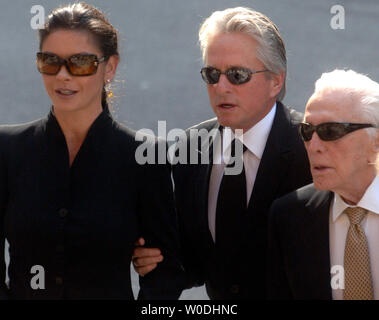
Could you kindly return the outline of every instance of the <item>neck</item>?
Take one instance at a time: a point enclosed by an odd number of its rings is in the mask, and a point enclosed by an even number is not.
[[[375,175],[375,171],[373,171],[373,172],[367,179],[363,179],[358,182],[360,183],[354,183],[356,184],[354,189],[348,190],[343,190],[335,191],[347,204],[352,205],[356,205],[361,200],[365,193],[368,188],[374,179],[376,174]]]
[[[97,107],[84,110],[71,111],[53,110],[55,116],[57,120],[66,139],[72,140],[73,139],[83,141],[90,127],[95,120],[102,111],[102,106],[100,105]]]

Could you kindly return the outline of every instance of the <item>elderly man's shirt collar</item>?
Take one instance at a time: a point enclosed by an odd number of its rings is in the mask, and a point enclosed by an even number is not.
[[[361,207],[369,211],[379,215],[379,197],[378,199],[379,191],[379,177],[377,174],[363,196],[356,206]],[[347,207],[354,207],[347,204],[338,194],[334,193],[333,208],[333,222],[335,222]]]

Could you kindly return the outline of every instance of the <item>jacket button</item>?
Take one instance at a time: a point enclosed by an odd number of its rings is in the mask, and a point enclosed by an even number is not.
[[[239,285],[232,285],[230,288],[230,292],[233,294],[238,294],[240,290],[240,289]]]
[[[68,212],[69,211],[65,208],[63,208],[59,210],[59,213],[60,217],[64,218],[65,217],[67,216]]]
[[[63,283],[63,278],[61,277],[57,277],[56,276],[55,281],[57,285],[62,285]]]

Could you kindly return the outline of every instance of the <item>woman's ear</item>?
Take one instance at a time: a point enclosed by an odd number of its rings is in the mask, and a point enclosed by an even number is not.
[[[119,59],[118,55],[113,55],[109,57],[109,58],[106,62],[105,68],[104,79],[104,83],[107,83],[108,81],[112,81],[113,77],[114,78],[117,68],[119,60]]]

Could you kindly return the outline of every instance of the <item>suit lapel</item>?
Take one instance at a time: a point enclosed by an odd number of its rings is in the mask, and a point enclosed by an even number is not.
[[[266,146],[261,159],[256,178],[248,206],[248,211],[257,213],[261,211],[267,211],[273,201],[276,197],[278,188],[280,183],[284,178],[290,160],[291,150],[290,146],[291,142],[290,131],[290,117],[288,112],[280,102],[277,102],[277,108],[272,127],[266,143]]]
[[[198,151],[199,155],[198,160],[199,165],[198,166],[199,169],[197,177],[197,182],[195,185],[198,191],[197,199],[199,199],[199,210],[201,223],[200,225],[204,227],[204,232],[206,235],[207,241],[213,245],[214,244],[213,239],[211,233],[209,229],[208,216],[208,198],[210,178],[213,162],[213,152],[215,137],[218,131],[212,129],[216,129],[218,130],[220,126],[217,121],[214,126],[210,129],[213,130],[209,144],[209,147],[203,144],[209,143],[206,141],[202,141],[203,143]],[[207,150],[209,153],[209,164],[201,164],[201,154],[202,150]]]

